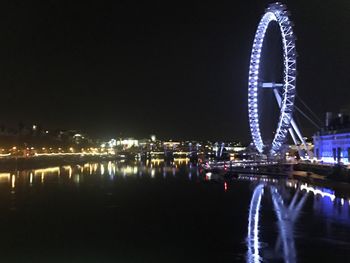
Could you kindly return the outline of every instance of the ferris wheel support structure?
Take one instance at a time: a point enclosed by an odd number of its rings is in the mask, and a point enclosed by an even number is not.
[[[294,143],[298,148],[299,155],[305,157],[305,153],[304,155],[302,151],[302,145],[304,148],[308,158],[313,158],[313,154],[311,150],[309,148],[301,132],[293,118],[292,118],[291,122],[291,126],[288,130],[291,136]],[[266,89],[268,88],[273,89],[274,95],[278,104],[279,108],[281,108],[282,100],[282,98],[279,91],[283,86],[283,84],[278,83],[274,83],[270,82],[272,83],[263,83],[261,84],[261,88],[265,88]]]

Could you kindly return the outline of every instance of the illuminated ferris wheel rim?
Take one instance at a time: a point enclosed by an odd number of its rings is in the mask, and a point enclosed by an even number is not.
[[[284,67],[283,80],[283,88],[279,119],[274,138],[270,147],[270,153],[275,154],[279,152],[286,138],[287,133],[291,123],[294,104],[294,99],[296,91],[296,63],[295,40],[291,21],[286,6],[280,3],[275,3],[269,5],[259,23],[255,36],[250,61],[248,85],[248,105],[249,121],[252,138],[256,148],[261,154],[264,150],[265,146],[263,142],[259,126],[258,95],[258,88],[260,87],[259,76],[260,56],[266,31],[270,23],[274,21],[278,23],[282,38],[283,52],[283,63]]]

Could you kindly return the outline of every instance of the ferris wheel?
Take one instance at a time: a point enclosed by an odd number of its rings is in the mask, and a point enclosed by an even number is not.
[[[274,3],[269,5],[261,19],[256,32],[252,49],[250,61],[248,85],[248,109],[250,130],[255,147],[259,153],[267,153],[271,155],[275,155],[279,153],[289,131],[295,144],[299,144],[297,136],[302,144],[306,145],[304,140],[296,124],[293,119],[294,101],[296,94],[296,56],[295,37],[293,31],[293,25],[290,19],[286,6],[280,3]],[[282,39],[283,59],[283,83],[262,82],[259,75],[261,63],[261,55],[265,34],[271,22],[277,22]],[[272,89],[280,109],[279,118],[274,137],[270,145],[265,145],[261,135],[259,120],[259,106],[258,89]]]

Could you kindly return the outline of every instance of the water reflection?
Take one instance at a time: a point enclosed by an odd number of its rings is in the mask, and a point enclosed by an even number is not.
[[[300,191],[296,191],[288,207],[287,205],[286,205],[278,189],[275,185],[268,185],[261,183],[255,187],[252,197],[249,210],[247,245],[247,262],[261,262],[262,260],[260,253],[261,246],[259,240],[259,214],[263,192],[265,187],[269,190],[273,202],[273,206],[278,222],[279,235],[276,242],[275,249],[276,255],[283,255],[284,262],[293,263],[291,262],[296,262],[296,254],[294,238],[294,225],[298,217],[299,213],[305,202],[307,197],[307,193],[303,193],[301,198],[299,198]]]
[[[34,186],[40,184],[45,184],[48,179],[52,180],[60,178],[67,181],[71,181],[76,184],[80,184],[83,178],[91,175],[112,181],[119,176],[126,178],[127,177],[144,177],[144,176],[155,179],[158,174],[161,174],[164,179],[169,175],[176,176],[181,166],[188,164],[188,159],[182,158],[184,159],[176,159],[173,162],[167,163],[162,160],[157,160],[148,161],[144,163],[135,161],[136,162],[112,161],[97,163],[88,163],[82,164],[57,166],[45,168],[11,172],[4,172],[0,173],[0,185],[5,184],[9,184],[11,189],[15,190],[18,180],[26,186]],[[197,178],[200,176],[200,168],[195,164],[191,164],[191,166],[187,167],[188,171],[187,177],[190,181],[195,174]],[[16,176],[17,172],[21,176]]]
[[[0,173],[0,183],[4,182],[8,182],[10,178],[11,174],[12,173]]]
[[[283,260],[287,262],[295,262],[301,250],[297,251],[299,239],[295,239],[295,229],[299,229],[305,222],[299,218],[302,212],[309,211],[307,219],[321,218],[350,226],[350,204],[348,197],[340,194],[331,188],[290,179],[280,179],[262,176],[238,175],[230,180],[214,173],[205,173],[198,165],[190,163],[186,159],[168,163],[159,160],[143,162],[115,162],[87,163],[79,165],[68,165],[21,171],[13,171],[0,173],[0,181],[1,193],[5,192],[12,199],[11,209],[16,209],[17,213],[21,211],[21,204],[18,200],[25,195],[22,190],[31,187],[30,193],[44,194],[39,191],[33,191],[35,187],[44,188],[57,182],[61,185],[68,184],[72,190],[82,194],[81,188],[91,183],[94,185],[103,182],[103,186],[108,185],[107,189],[101,186],[102,191],[112,192],[113,187],[117,187],[126,182],[121,189],[125,190],[127,186],[140,181],[154,185],[166,183],[181,179],[181,184],[175,184],[174,188],[176,188],[168,198],[172,198],[178,192],[178,188],[185,184],[186,197],[191,198],[200,197],[191,208],[200,207],[199,215],[203,209],[199,206],[203,200],[216,200],[215,205],[224,203],[227,210],[226,202],[237,203],[236,199],[232,198],[240,195],[234,195],[238,192],[246,191],[251,198],[243,208],[241,204],[235,207],[235,212],[242,207],[244,211],[239,214],[248,219],[248,225],[240,218],[234,223],[245,230],[244,235],[239,235],[239,243],[246,238],[246,249],[239,252],[245,254],[248,262],[259,262],[267,260]],[[323,234],[328,238],[333,236],[333,231],[339,231],[330,223],[327,232]],[[125,208],[124,212],[134,216],[134,210]],[[266,210],[270,213],[273,218],[266,222]],[[211,216],[214,221],[225,212],[223,212]],[[206,226],[205,220],[198,219],[199,225]],[[188,199],[186,198],[186,203],[181,203],[178,207],[186,207]],[[117,197],[112,203],[114,208],[119,200]],[[196,191],[197,187],[203,187],[204,191]],[[172,215],[169,209],[169,221],[171,221]],[[166,199],[170,203],[174,201],[172,199]],[[271,234],[271,225],[275,227]],[[161,203],[160,210],[165,208]],[[60,195],[66,191],[58,191]],[[147,204],[154,201],[151,198]],[[166,222],[163,229],[168,227]],[[108,202],[113,198],[108,197]],[[311,225],[305,224],[305,228]],[[269,232],[269,238],[265,233]],[[137,203],[136,209],[140,208]]]
[[[12,174],[11,179],[11,188],[14,189],[15,187],[16,178],[14,174]]]
[[[266,259],[263,255],[263,249],[259,230],[260,226],[260,213],[263,195],[265,190],[270,193],[268,197],[271,197],[276,218],[278,230],[278,237],[276,238],[275,249],[273,253],[270,257],[277,258],[282,257],[284,262],[296,262],[297,256],[295,245],[294,233],[295,225],[306,201],[310,194],[314,195],[313,204],[313,209],[317,212],[326,215],[338,222],[343,220],[349,223],[349,199],[346,206],[345,198],[336,197],[335,192],[329,188],[313,186],[293,180],[277,180],[272,178],[241,175],[238,180],[244,180],[255,181],[256,185],[253,191],[250,203],[248,219],[247,242],[247,262],[261,262]],[[291,192],[295,194],[289,199]]]
[[[30,186],[32,186],[33,180],[33,172],[30,172],[30,177],[29,182]]]
[[[259,253],[260,246],[259,237],[259,220],[260,216],[259,215],[261,203],[262,193],[263,195],[264,186],[263,184],[259,184],[255,189],[252,196],[249,209],[248,226],[248,230],[247,245],[248,249],[247,256],[248,262],[259,262],[261,261],[261,257]]]

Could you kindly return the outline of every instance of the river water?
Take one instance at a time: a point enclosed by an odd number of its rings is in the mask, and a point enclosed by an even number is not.
[[[339,194],[334,188],[337,184],[328,187],[291,180],[249,175],[240,175],[226,180],[203,171],[195,165],[180,160],[169,165],[159,161],[149,162],[145,164],[116,162],[91,163],[33,170],[0,173],[0,262],[318,262],[347,262],[350,255],[350,231],[349,186],[339,185],[342,190]]]

